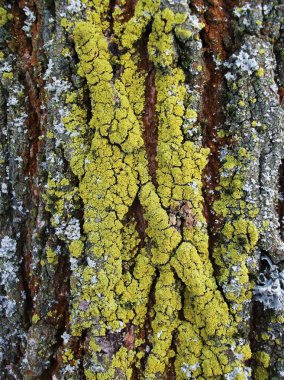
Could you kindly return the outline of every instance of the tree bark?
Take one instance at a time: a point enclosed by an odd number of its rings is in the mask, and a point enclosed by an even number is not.
[[[0,204],[0,379],[130,379],[258,379],[284,379],[283,313],[284,309],[284,254],[283,231],[284,196],[283,71],[283,0],[36,0],[0,0],[0,93],[1,115],[0,148],[1,193]]]

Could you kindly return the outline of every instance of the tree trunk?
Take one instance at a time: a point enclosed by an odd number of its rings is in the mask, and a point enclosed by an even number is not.
[[[132,379],[258,379],[284,379],[283,313],[284,309],[284,253],[283,230],[284,192],[283,83],[283,28],[281,35],[282,0],[61,0],[0,0],[1,86],[0,94],[1,110],[0,166],[1,175],[0,229],[0,375],[0,379]]]

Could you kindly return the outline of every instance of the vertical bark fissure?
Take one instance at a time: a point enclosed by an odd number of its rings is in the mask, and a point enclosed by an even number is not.
[[[15,16],[13,25],[15,38],[16,49],[19,59],[19,67],[20,79],[23,85],[26,96],[27,124],[29,141],[27,154],[28,160],[25,170],[29,180],[29,192],[27,196],[27,207],[30,211],[25,224],[22,242],[23,257],[22,266],[25,293],[26,293],[25,321],[28,334],[33,334],[34,323],[32,319],[33,315],[40,315],[40,320],[44,320],[46,325],[54,330],[55,343],[50,348],[50,362],[48,366],[39,377],[39,379],[51,378],[60,365],[56,353],[59,349],[63,341],[61,336],[68,325],[69,313],[68,309],[70,294],[70,269],[66,252],[58,257],[58,263],[54,273],[54,278],[49,281],[54,280],[52,300],[53,305],[43,305],[41,299],[47,297],[46,302],[50,301],[48,294],[42,295],[46,287],[42,280],[50,278],[43,274],[44,270],[32,267],[34,258],[32,253],[33,235],[35,230],[39,234],[38,239],[43,249],[37,254],[42,258],[49,238],[37,223],[41,213],[44,212],[45,228],[47,232],[49,215],[42,210],[44,206],[41,198],[43,191],[41,183],[46,181],[46,173],[41,161],[44,161],[43,145],[41,138],[45,131],[47,117],[44,105],[46,100],[45,95],[45,88],[44,73],[46,66],[42,36],[43,30],[42,10],[43,3],[30,1],[28,3],[20,2],[14,5],[13,12]],[[27,16],[24,11],[24,7],[28,8],[35,18],[28,33],[24,28]],[[43,310],[50,306],[53,314],[49,316]]]
[[[135,6],[136,6],[138,0],[127,0],[125,6],[124,18],[124,22],[126,22],[132,18],[134,14],[135,10]]]
[[[210,148],[210,153],[208,159],[208,163],[204,170],[203,177],[204,214],[208,222],[209,254],[214,269],[215,277],[218,273],[218,267],[214,264],[213,251],[216,240],[216,234],[221,226],[221,222],[213,211],[213,203],[218,197],[218,193],[215,189],[219,182],[221,164],[219,157],[220,150],[223,145],[231,143],[229,139],[220,138],[217,134],[225,120],[225,110],[223,105],[225,98],[226,84],[224,76],[225,71],[222,66],[218,67],[216,63],[217,58],[224,62],[228,57],[228,45],[232,45],[232,32],[230,29],[230,11],[232,7],[232,1],[225,5],[223,0],[218,0],[214,1],[203,1],[202,5],[206,7],[203,16],[205,27],[201,34],[204,51],[204,80],[202,107],[200,119],[203,126],[203,145]]]
[[[140,367],[138,371],[138,375],[137,379],[141,378],[145,372],[148,356],[147,354],[151,351],[152,345],[150,341],[150,336],[153,331],[152,326],[152,320],[154,319],[153,312],[153,308],[155,304],[155,290],[158,278],[158,272],[157,268],[156,268],[149,294],[149,297],[147,305],[147,311],[145,321],[143,328],[139,331],[139,337],[145,340],[143,346],[145,354],[142,359],[140,363]],[[151,242],[149,241],[147,249],[151,250]]]
[[[146,104],[144,118],[144,138],[146,149],[149,165],[149,171],[152,178],[153,183],[157,186],[156,174],[157,164],[155,157],[156,157],[157,147],[157,124],[155,107],[156,103],[155,75],[155,69],[151,63],[149,63],[149,72],[146,81]]]
[[[279,169],[279,175],[278,180],[279,186],[278,201],[277,210],[279,219],[280,233],[280,235],[283,242],[284,240],[284,159],[282,159]]]
[[[36,15],[36,22],[32,27],[32,33],[31,38],[27,36],[23,29],[25,16],[22,8],[26,5],[24,2],[15,3],[13,10],[14,16],[13,29],[14,41],[17,54],[20,60],[18,63],[19,69],[19,78],[23,85],[26,96],[27,126],[28,130],[28,141],[27,152],[22,151],[25,159],[27,155],[27,162],[23,173],[29,178],[28,183],[29,186],[28,191],[23,198],[25,202],[26,209],[30,211],[26,219],[21,239],[22,244],[22,261],[21,265],[23,276],[23,284],[26,295],[25,320],[27,328],[31,323],[31,319],[33,308],[33,298],[37,292],[38,288],[39,279],[33,275],[31,277],[31,268],[32,260],[31,247],[32,231],[36,224],[41,191],[39,187],[38,159],[40,152],[41,143],[39,138],[42,132],[42,124],[46,118],[42,115],[41,106],[44,100],[44,86],[41,78],[42,62],[38,60],[38,56],[42,43],[40,36],[41,26],[41,15],[33,1],[30,1],[28,5],[32,7]],[[34,209],[37,212],[33,213]]]
[[[145,106],[143,120],[144,128],[143,135],[148,161],[148,166],[150,175],[152,179],[153,184],[157,187],[156,173],[157,167],[157,163],[156,159],[158,138],[157,118],[156,111],[156,105],[157,97],[155,83],[155,68],[152,62],[149,61],[147,50],[147,44],[146,42],[144,52],[146,59],[144,59],[145,65],[146,70],[148,73],[146,80],[145,102]]]
[[[156,157],[158,138],[158,123],[156,109],[157,96],[156,94],[155,77],[156,71],[153,63],[150,61],[148,53],[148,42],[152,27],[152,22],[147,27],[141,38],[136,45],[137,52],[139,56],[138,70],[146,74],[145,83],[145,102],[142,114],[142,124],[143,122],[142,136],[147,158],[148,170],[152,183],[157,187],[156,173],[157,167]],[[144,324],[137,336],[145,340],[143,345],[145,354],[140,363],[140,368],[133,371],[133,379],[137,379],[143,376],[145,370],[148,357],[147,353],[151,351],[150,349],[152,346],[150,339],[152,332],[153,308],[155,304],[155,291],[158,278],[158,271],[156,268],[149,294],[149,299],[147,305],[147,310]],[[151,240],[147,235],[146,229],[148,224],[143,215],[143,208],[138,197],[137,198],[136,217],[138,230],[141,241],[139,245],[139,251],[144,246],[149,253],[151,250]],[[134,7],[138,0],[133,0]],[[137,371],[137,377],[134,376]],[[133,7],[132,12],[135,12]]]

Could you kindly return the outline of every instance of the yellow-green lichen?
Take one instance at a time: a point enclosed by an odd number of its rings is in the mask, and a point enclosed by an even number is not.
[[[121,56],[121,63],[124,67],[121,79],[124,86],[129,101],[137,118],[141,119],[144,106],[145,82],[146,77],[146,73],[138,70],[138,56],[129,52],[127,52]]]
[[[50,264],[56,265],[58,262],[58,257],[57,253],[53,251],[49,246],[46,250],[47,262]]]
[[[218,281],[223,288],[227,299],[230,303],[230,310],[235,316],[236,320],[241,321],[243,317],[242,312],[244,306],[251,298],[251,285],[246,264],[247,260],[254,249],[258,239],[258,232],[255,224],[251,219],[257,216],[258,211],[253,203],[247,204],[245,200],[244,185],[247,174],[247,165],[251,159],[249,152],[243,147],[239,147],[239,149],[233,150],[223,158],[223,164],[221,168],[221,174],[218,189],[221,198],[214,201],[213,208],[219,218],[225,221],[220,232],[220,241],[215,247],[213,255],[216,263],[220,269],[219,270]]]
[[[35,324],[40,320],[40,315],[38,314],[33,314],[32,319],[32,323]]]
[[[153,16],[159,8],[160,0],[138,0],[137,5],[136,3],[135,9],[134,16],[127,22],[123,28],[123,31],[115,22],[115,30],[117,34],[121,34],[121,42],[122,46],[126,48],[131,49],[136,41],[140,38],[147,25],[150,21]]]
[[[85,161],[86,154],[90,148],[88,143],[86,143],[88,134],[87,119],[87,113],[86,109],[76,103],[77,102],[83,103],[83,100],[81,94],[72,93],[67,95],[66,103],[71,103],[70,113],[62,118],[66,130],[70,132],[70,143],[65,148],[65,154],[67,158],[69,158],[71,168],[74,174],[79,178],[80,178],[84,175]]]
[[[80,240],[75,240],[71,242],[69,246],[69,249],[73,257],[79,257],[82,253],[84,246],[83,242]]]
[[[122,239],[123,243],[122,258],[125,261],[131,260],[135,255],[136,254],[139,242],[139,235],[137,231],[136,224],[135,220],[130,220],[124,227],[122,230]]]
[[[137,0],[133,16],[126,22],[124,18],[125,1],[118,2],[113,14],[113,36],[109,36],[109,1],[86,0],[86,21],[77,21],[73,33],[76,51],[79,59],[78,72],[85,82],[81,90],[66,95],[66,115],[63,119],[70,143],[65,146],[65,154],[73,173],[78,179],[78,189],[70,189],[68,182],[49,180],[49,194],[48,209],[60,216],[67,214],[65,204],[73,196],[80,197],[84,206],[84,238],[78,237],[68,242],[72,260],[78,267],[71,281],[72,307],[70,321],[72,335],[79,337],[86,328],[91,341],[86,349],[93,365],[85,364],[85,376],[89,379],[108,379],[120,376],[131,380],[133,366],[139,368],[141,358],[145,356],[145,376],[150,379],[163,378],[170,362],[174,361],[177,379],[184,379],[188,370],[195,378],[218,379],[240,367],[240,379],[243,375],[244,362],[250,358],[250,351],[245,343],[236,348],[236,326],[230,314],[230,301],[235,302],[236,290],[228,285],[226,303],[218,289],[209,257],[207,225],[203,212],[202,175],[210,149],[203,149],[200,142],[188,141],[185,133],[187,129],[195,128],[198,118],[195,103],[187,86],[187,77],[179,63],[175,37],[185,42],[193,36],[185,14],[176,14],[167,8],[160,10],[160,1]],[[220,282],[226,284],[230,275],[230,269],[226,268],[226,250],[230,251],[228,262],[237,273],[238,282],[244,289],[237,306],[246,301],[249,293],[246,259],[254,248],[258,234],[246,215],[255,212],[253,208],[243,211],[246,207],[243,189],[245,171],[238,168],[250,158],[245,150],[236,155],[228,155],[223,164],[225,175],[221,175],[219,188],[221,195],[214,208],[218,216],[230,217],[232,209],[239,211],[225,222],[220,232],[221,244],[215,247],[214,257],[220,268]],[[149,60],[154,64],[158,138],[156,160],[158,164],[154,186],[149,176],[143,137],[143,116],[146,72],[141,68],[141,58],[135,45],[153,19],[148,46]],[[143,210],[144,228],[142,240],[132,213],[132,206],[139,203]],[[150,353],[145,353],[145,338],[136,338],[145,328],[147,312],[151,318]],[[121,339],[116,352],[104,352],[113,333]],[[91,121],[84,105],[84,91],[87,87],[91,103]],[[149,310],[149,296],[154,283],[154,306]],[[180,320],[181,290],[184,294],[183,314]],[[242,245],[241,255],[236,251],[241,241]],[[172,348],[173,335],[175,339],[176,354]],[[71,355],[67,362],[74,361]]]
[[[201,336],[205,338],[204,334],[207,336],[226,336],[228,327],[230,323],[230,319],[227,306],[222,299],[221,295],[217,289],[215,281],[212,275],[213,270],[210,263],[208,261],[206,266],[203,264],[194,246],[189,243],[182,243],[178,249],[175,256],[172,258],[171,263],[178,275],[186,285],[191,301],[190,303],[192,308],[187,315],[187,319],[198,329],[200,329]]]
[[[168,220],[168,216],[165,210],[161,206],[159,199],[152,184],[149,183],[142,187],[139,197],[145,213],[145,217],[148,222],[148,226],[146,230],[148,236],[153,240],[154,244],[151,250],[152,254],[152,262],[155,264],[163,264],[167,263],[173,251],[181,241],[181,237],[175,228],[170,226]]]
[[[155,313],[155,317],[152,323],[153,333],[151,341],[153,347],[147,361],[145,372],[145,377],[148,379],[156,379],[162,375],[165,371],[165,368],[169,361],[169,359],[175,355],[174,351],[171,350],[171,343],[173,338],[172,334],[179,325],[178,312],[181,308],[181,300],[174,275],[169,265],[163,267],[156,285],[155,294],[155,304],[154,309]]]
[[[91,23],[100,25],[101,30],[105,33],[106,32],[108,28],[110,23],[109,16],[110,4],[110,0],[82,0],[82,3],[86,5],[87,15],[87,20]]]
[[[13,72],[3,72],[2,77],[4,79],[13,79],[14,75]]]
[[[202,198],[200,189],[202,185],[201,180],[202,171],[206,164],[207,160],[208,150],[199,148],[189,141],[183,142],[184,138],[182,128],[184,116],[195,120],[197,114],[195,110],[191,109],[185,110],[186,87],[184,86],[185,76],[182,69],[176,67],[177,55],[175,51],[172,30],[176,25],[181,24],[185,21],[184,15],[179,14],[175,15],[171,10],[167,9],[158,13],[153,24],[153,30],[150,36],[148,49],[149,54],[155,65],[157,70],[155,83],[157,92],[157,104],[156,109],[159,115],[158,134],[157,160],[159,163],[157,171],[158,193],[161,199],[162,207],[169,207],[172,201],[180,201],[183,199],[189,199],[196,198],[195,207]],[[196,192],[200,194],[199,200],[196,196]]]
[[[254,356],[255,356],[256,360],[261,363],[264,368],[268,368],[270,363],[270,355],[263,351],[259,351],[257,352],[256,352]]]
[[[259,77],[263,77],[264,73],[264,69],[261,67],[257,70],[256,75]]]
[[[231,310],[232,314],[240,313],[245,302],[251,298],[251,286],[246,265],[246,261],[256,245],[258,238],[258,232],[254,223],[249,220],[243,219],[238,219],[231,223],[226,223],[221,232],[224,242],[215,248],[214,255],[216,262],[220,269],[219,279],[221,286],[225,285],[225,293],[227,298],[232,304]],[[241,321],[241,316],[237,317],[237,319]]]
[[[129,55],[125,55],[120,59],[124,67],[121,78],[113,78],[112,59],[108,50],[108,42],[104,35],[104,27],[99,20],[99,15],[91,14],[88,22],[80,22],[75,26],[74,33],[76,48],[80,61],[79,74],[86,78],[90,94],[92,109],[92,118],[89,124],[94,133],[88,153],[83,152],[84,162],[84,174],[79,185],[80,195],[84,203],[84,230],[87,240],[89,262],[94,261],[96,264],[95,269],[89,266],[82,270],[83,286],[77,301],[73,304],[72,325],[73,335],[79,335],[83,328],[92,327],[94,335],[104,336],[107,330],[113,331],[126,327],[132,320],[137,326],[143,323],[147,309],[147,302],[154,270],[145,254],[136,256],[138,235],[134,223],[125,222],[124,218],[138,191],[138,178],[146,177],[143,173],[138,174],[138,170],[145,157],[140,123],[137,118],[142,111],[143,103],[135,100],[135,89],[132,82],[136,83],[142,99],[144,88],[141,78],[135,74],[136,64],[128,62]],[[131,377],[131,368],[135,355],[133,350],[127,350],[122,347],[112,358],[104,363],[106,370],[104,374],[96,375],[89,369],[85,370],[86,378],[111,379],[117,371],[122,371],[127,378]],[[129,272],[123,273],[123,261],[135,261],[133,276]],[[83,301],[86,306],[82,312],[77,310]],[[96,362],[98,353],[94,352],[94,362]],[[98,318],[99,324],[94,323]]]
[[[60,21],[60,25],[65,29],[68,31],[69,31],[73,24],[73,23],[66,18],[62,18]]]
[[[256,379],[261,380],[268,380],[269,378],[269,373],[267,369],[262,366],[257,366],[254,373]]]
[[[8,21],[12,19],[13,16],[9,13],[8,14],[7,10],[2,7],[0,7],[0,27],[3,27]]]
[[[46,210],[50,211],[52,214],[51,222],[53,227],[58,228],[58,231],[62,231],[62,238],[64,235],[64,230],[61,228],[63,220],[67,227],[70,217],[69,211],[70,205],[72,202],[73,206],[71,207],[76,207],[76,202],[79,201],[78,189],[72,186],[67,178],[54,179],[49,176],[47,184],[47,193],[44,197],[46,201]],[[63,239],[68,241],[68,231],[67,236]]]

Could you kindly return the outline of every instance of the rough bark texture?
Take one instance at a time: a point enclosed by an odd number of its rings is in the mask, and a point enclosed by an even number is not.
[[[0,207],[0,379],[130,379],[258,379],[284,379],[284,245],[283,240],[284,190],[283,75],[283,0],[25,0],[0,0],[0,96],[1,112],[0,149],[1,192]]]

